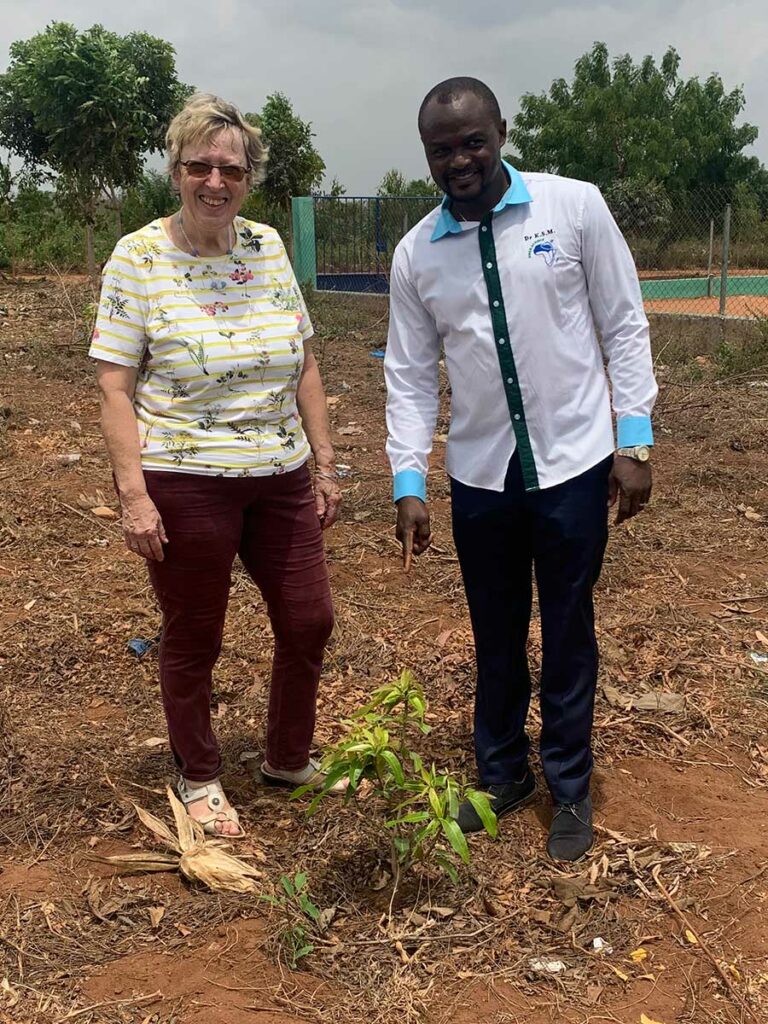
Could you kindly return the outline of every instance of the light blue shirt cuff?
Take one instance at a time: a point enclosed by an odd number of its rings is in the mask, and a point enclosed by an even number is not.
[[[654,442],[650,416],[633,416],[620,418],[617,425],[617,447],[621,448],[645,445],[652,446]]]
[[[418,470],[408,469],[397,472],[394,476],[393,485],[395,502],[407,496],[414,496],[426,503],[426,479]]]

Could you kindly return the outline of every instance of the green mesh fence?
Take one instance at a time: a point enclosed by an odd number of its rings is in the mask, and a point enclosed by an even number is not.
[[[660,186],[616,182],[603,193],[633,253],[648,314],[666,315],[755,317],[768,315],[768,217],[755,198],[744,192],[713,187],[670,197]],[[437,204],[435,197],[317,197],[295,197],[292,202],[294,261],[298,280],[320,290],[387,293],[392,254],[400,238]]]

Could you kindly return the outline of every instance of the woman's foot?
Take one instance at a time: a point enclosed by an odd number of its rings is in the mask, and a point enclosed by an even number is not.
[[[218,780],[202,783],[187,780],[180,776],[177,786],[177,790],[189,816],[200,824],[206,834],[229,838],[239,838],[245,834],[240,824],[237,811],[230,805]]]
[[[266,759],[262,764],[260,770],[264,781],[269,785],[296,788],[309,785],[318,790],[322,789],[327,775],[321,771],[319,762],[311,758],[307,765],[300,769],[294,770],[277,769],[272,767]],[[337,781],[327,792],[332,795],[344,796],[349,784],[349,779],[345,777]]]

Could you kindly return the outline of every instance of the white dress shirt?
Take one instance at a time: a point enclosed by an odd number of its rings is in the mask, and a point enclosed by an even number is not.
[[[631,254],[598,189],[591,184],[548,174],[521,173],[504,163],[511,185],[498,205],[478,223],[457,223],[446,200],[411,230],[395,249],[390,276],[390,326],[384,367],[387,386],[387,450],[395,480],[395,500],[410,494],[426,499],[425,481],[438,410],[438,366],[442,347],[451,388],[451,417],[446,454],[448,475],[469,486],[502,491],[509,461],[518,447],[527,491],[552,487],[587,470],[614,451],[614,436],[605,360],[610,378],[620,447],[653,443],[650,415],[657,392],[650,351],[648,323]]]

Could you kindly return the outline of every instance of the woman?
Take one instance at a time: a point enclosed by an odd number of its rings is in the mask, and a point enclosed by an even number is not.
[[[181,210],[121,239],[104,271],[101,299],[90,354],[96,360],[103,429],[122,508],[125,544],[147,561],[151,581],[163,614],[159,677],[172,751],[181,775],[177,788],[189,814],[211,834],[233,837],[244,834],[219,782],[221,762],[210,719],[211,673],[220,651],[232,564],[236,553],[265,598],[275,638],[263,776],[269,782],[293,787],[323,780],[309,754],[314,727],[317,684],[333,614],[321,532],[335,521],[341,500],[322,384],[311,346],[312,327],[282,242],[273,228],[237,216],[251,186],[262,178],[267,155],[259,130],[249,125],[236,108],[213,95],[195,95],[171,123],[166,138],[172,180],[180,196]],[[313,473],[306,466],[311,449]]]

